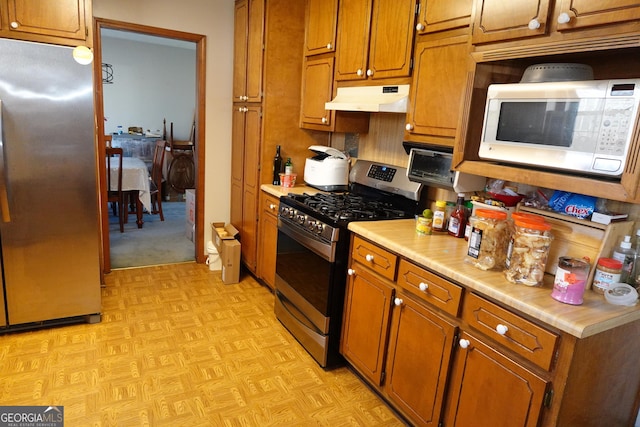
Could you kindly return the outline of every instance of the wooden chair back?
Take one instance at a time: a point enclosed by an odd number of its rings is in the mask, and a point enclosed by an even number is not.
[[[122,176],[123,148],[105,147],[107,168],[106,170],[107,180],[107,203],[112,203],[114,207],[114,212],[117,205],[117,212],[119,217],[120,231],[124,233],[124,195],[122,189]],[[116,167],[118,172],[116,176],[117,183],[112,182],[114,178],[111,172]]]

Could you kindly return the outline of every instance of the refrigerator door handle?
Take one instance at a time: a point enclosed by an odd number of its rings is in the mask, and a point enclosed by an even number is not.
[[[0,99],[0,214],[2,221],[6,223],[11,222],[9,207],[7,186],[7,182],[5,174],[6,172],[4,154],[4,133],[2,117],[2,102]]]

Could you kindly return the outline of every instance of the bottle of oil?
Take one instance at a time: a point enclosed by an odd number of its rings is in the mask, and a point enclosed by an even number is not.
[[[273,162],[273,185],[280,185],[280,174],[282,170],[282,158],[280,152],[280,145],[277,145],[276,149],[276,153]]]

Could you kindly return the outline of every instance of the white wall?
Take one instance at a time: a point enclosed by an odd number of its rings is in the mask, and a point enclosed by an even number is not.
[[[206,35],[206,135],[204,143],[206,147],[204,202],[204,243],[211,239],[211,232],[207,224],[216,221],[229,221],[231,135],[233,38],[233,26],[234,4],[233,0],[183,0],[179,2],[172,0],[93,0],[93,13],[96,17]]]
[[[141,127],[145,130],[162,130],[163,118],[167,119],[167,132],[171,122],[174,122],[174,139],[179,140],[188,140],[196,106],[196,95],[195,66],[196,60],[195,43],[193,49],[161,45],[105,36],[102,34],[102,61],[113,66],[113,84],[103,84],[103,95],[106,133],[115,132],[120,124],[126,133],[128,127]]]

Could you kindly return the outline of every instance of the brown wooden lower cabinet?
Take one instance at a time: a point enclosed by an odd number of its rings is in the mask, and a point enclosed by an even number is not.
[[[257,276],[265,282],[271,289],[275,289],[275,275],[277,242],[277,219],[279,203],[278,198],[263,191],[261,191],[260,203],[258,241],[257,264]]]
[[[414,426],[466,427],[470,426],[517,427],[633,426],[640,399],[640,371],[637,366],[640,349],[640,320],[579,339],[489,300],[357,235],[353,235],[347,284],[341,343],[341,353],[358,373],[389,403]]]

